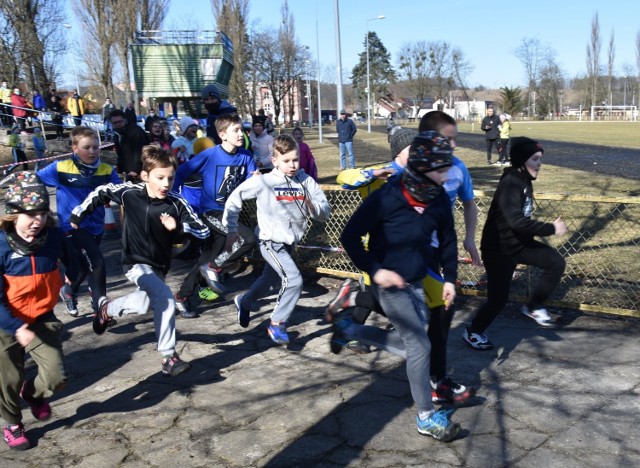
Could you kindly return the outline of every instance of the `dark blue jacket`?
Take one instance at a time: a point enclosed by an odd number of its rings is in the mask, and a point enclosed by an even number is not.
[[[367,197],[348,222],[344,229],[340,239],[350,258],[359,269],[365,271],[372,277],[381,268],[392,270],[404,278],[408,284],[422,279],[426,276],[434,252],[430,246],[433,231],[437,229],[440,246],[440,258],[445,281],[455,283],[457,276],[457,243],[453,217],[449,198],[444,190],[421,213],[409,204],[401,189],[401,178],[394,178]],[[361,238],[369,233],[368,249],[366,251]]]
[[[343,121],[340,117],[336,122],[336,130],[338,134],[338,139],[340,143],[352,142],[357,130],[356,126],[352,119],[347,118]]]

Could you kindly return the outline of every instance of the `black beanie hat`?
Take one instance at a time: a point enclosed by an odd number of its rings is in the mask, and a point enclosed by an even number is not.
[[[394,127],[389,131],[390,137],[390,142],[391,154],[392,158],[394,158],[407,147],[411,145],[413,141],[418,134],[417,130],[399,127]]]
[[[545,153],[540,143],[528,137],[515,137],[510,139],[510,156],[512,167],[517,168],[525,165],[526,161],[534,154],[538,152]]]
[[[209,97],[216,97],[216,98],[220,99],[220,94],[218,89],[215,85],[211,84],[209,84],[204,87],[201,93],[202,98]]]

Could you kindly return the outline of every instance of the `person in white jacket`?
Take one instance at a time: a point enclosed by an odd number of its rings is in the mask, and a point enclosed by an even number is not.
[[[274,142],[274,156],[270,159],[275,169],[258,177],[251,177],[236,188],[226,202],[222,222],[229,229],[225,247],[229,250],[237,238],[238,218],[245,200],[256,199],[257,210],[259,247],[266,264],[262,274],[252,285],[246,293],[235,297],[238,323],[244,328],[249,327],[251,307],[257,300],[268,295],[272,287],[280,287],[267,332],[276,344],[285,345],[289,343],[286,324],[302,291],[303,278],[290,254],[306,232],[309,217],[320,222],[326,222],[330,215],[330,207],[325,195],[314,179],[299,168],[299,155],[297,143],[290,135],[279,135]]]

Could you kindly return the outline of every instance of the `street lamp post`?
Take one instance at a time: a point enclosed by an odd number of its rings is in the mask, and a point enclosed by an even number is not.
[[[74,72],[76,84],[76,90],[79,95],[80,93],[80,89],[79,85],[78,72],[76,63],[75,59],[72,60]],[[64,23],[63,26],[68,29],[72,29],[72,25],[68,23]]]
[[[378,17],[368,19],[366,22],[366,54],[367,76],[367,86],[366,90],[367,98],[367,130],[369,134],[371,131],[371,115],[370,82],[370,70],[369,47],[369,22],[375,20],[381,20],[386,17],[383,15],[376,16]]]

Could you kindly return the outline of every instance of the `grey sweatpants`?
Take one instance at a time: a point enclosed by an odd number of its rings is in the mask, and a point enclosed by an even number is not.
[[[259,240],[260,251],[266,262],[262,275],[257,279],[242,297],[242,306],[248,308],[257,300],[270,294],[272,290],[279,288],[271,319],[274,323],[286,322],[292,313],[301,294],[303,283],[302,277],[290,254],[293,247],[289,245],[270,241]]]
[[[407,373],[412,395],[417,407],[418,412],[426,412],[433,411],[430,382],[430,360],[431,346],[427,333],[430,314],[425,301],[425,294],[420,280],[402,289],[398,288],[382,288],[376,285],[372,285],[372,291],[394,328],[393,330],[384,330],[373,326],[353,324],[346,331],[349,336],[354,339],[405,358]]]
[[[171,290],[166,284],[162,276],[148,265],[144,264],[135,264],[130,270],[125,273],[126,277],[137,286],[138,290],[134,292],[111,301],[108,306],[108,316],[117,317],[127,314],[136,314],[140,315],[148,313],[149,309],[153,310],[155,331],[158,344],[157,349],[163,356],[173,354],[175,350],[176,339],[175,324],[175,299]]]

